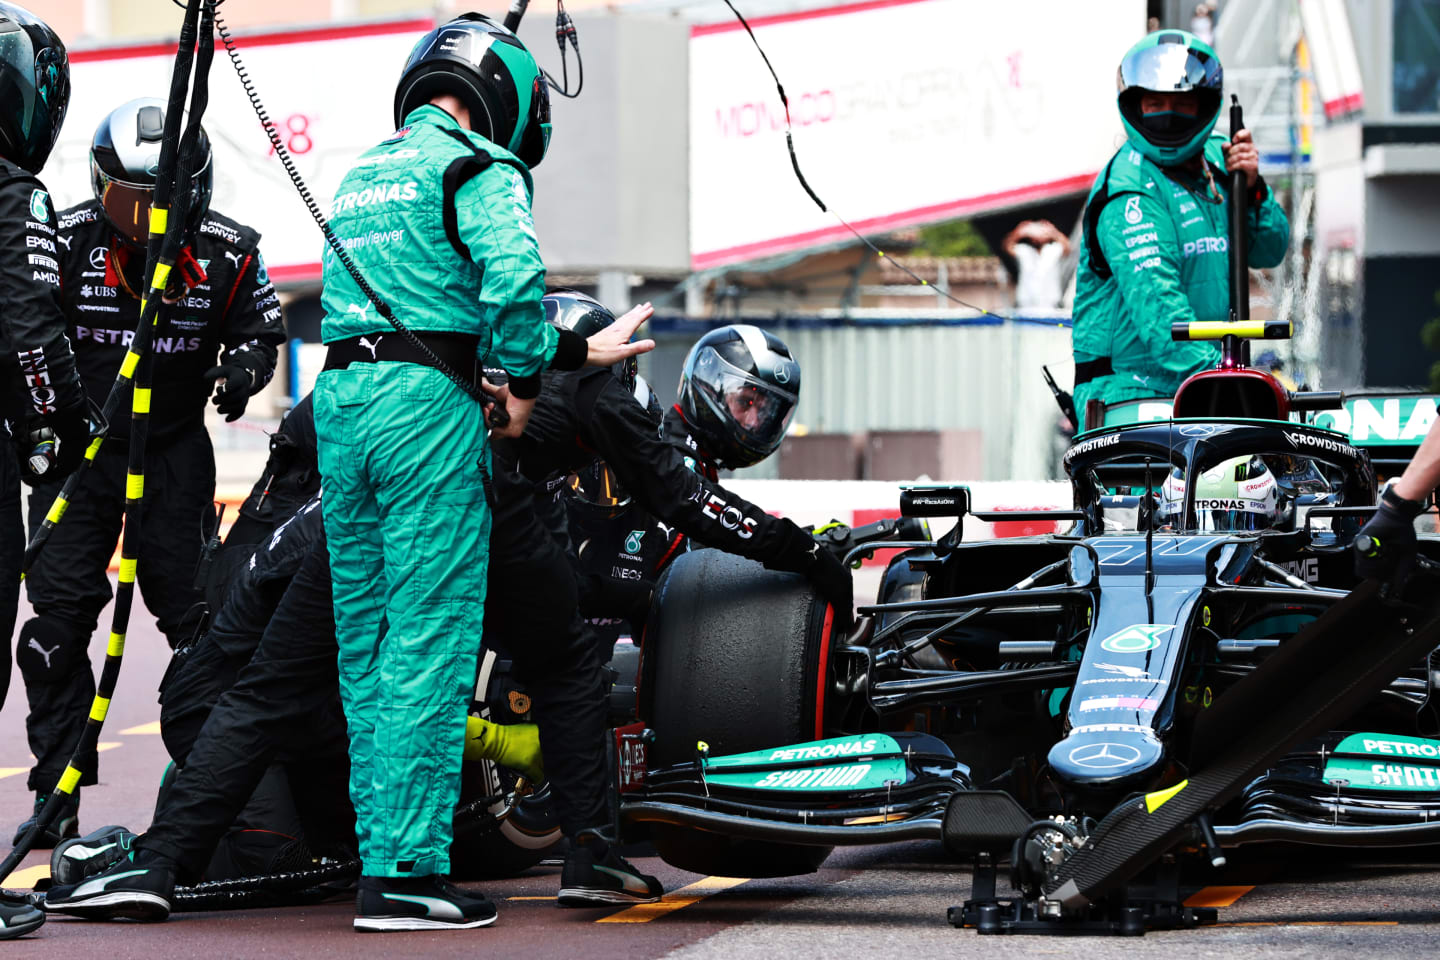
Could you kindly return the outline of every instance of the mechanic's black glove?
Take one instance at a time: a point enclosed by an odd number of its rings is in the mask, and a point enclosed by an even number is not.
[[[232,422],[239,418],[244,412],[255,385],[255,374],[251,368],[242,363],[231,360],[211,368],[203,376],[205,380],[221,380],[212,401],[220,413],[224,415],[227,422]]]
[[[72,408],[48,414],[31,416],[15,441],[22,480],[31,485],[60,480],[72,473],[83,461],[90,439],[90,425],[84,408]],[[43,467],[37,473],[36,467]]]
[[[783,543],[776,556],[765,563],[766,568],[803,574],[809,579],[816,590],[835,610],[835,625],[847,630],[853,620],[853,582],[849,571],[809,533],[788,520],[781,520]]]
[[[1380,579],[1390,583],[1402,583],[1413,566],[1417,549],[1417,540],[1412,520],[1423,511],[1423,504],[1401,498],[1388,486],[1383,493],[1376,513],[1360,530],[1353,543],[1356,576],[1366,579]]]
[[[832,553],[817,543],[812,566],[806,575],[818,592],[834,609],[834,625],[841,630],[848,630],[853,621],[854,598],[852,572]]]

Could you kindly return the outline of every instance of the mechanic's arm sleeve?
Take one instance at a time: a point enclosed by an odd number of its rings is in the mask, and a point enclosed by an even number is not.
[[[1248,228],[1248,262],[1250,267],[1265,268],[1278,266],[1285,257],[1290,239],[1290,227],[1287,216],[1268,185],[1262,181],[1257,183],[1259,198],[1252,196],[1247,220]]]
[[[225,348],[221,354],[220,364],[234,363],[245,367],[252,372],[251,396],[267,386],[274,374],[279,346],[287,340],[282,308],[274,285],[269,279],[260,253],[257,249],[250,252],[232,294],[220,339]]]
[[[660,438],[660,426],[619,382],[607,373],[583,382],[576,396],[586,443],[596,450],[639,504],[662,522],[677,529],[705,545],[770,564],[779,561],[780,569],[803,568],[814,540],[788,520],[773,516],[717,484],[708,481],[687,467],[678,449]]]
[[[1183,376],[1209,363],[1212,350],[1206,343],[1172,341],[1171,323],[1191,323],[1197,319],[1180,282],[1180,245],[1172,220],[1162,204],[1145,194],[1119,194],[1111,198],[1099,218],[1097,235],[1124,300],[1140,328],[1138,332],[1150,356],[1163,368]],[[1125,212],[1132,197],[1138,197],[1139,219],[1129,223]]]
[[[0,189],[0,323],[22,371],[25,401],[35,414],[42,415],[65,409],[84,409],[86,395],[78,378],[66,320],[58,302],[61,281],[55,211],[41,183],[33,179],[15,179]],[[42,206],[47,217],[42,224],[32,211],[32,205]]]
[[[546,322],[541,300],[545,292],[545,269],[534,231],[529,187],[518,170],[496,162],[466,182],[455,194],[458,233],[482,271],[481,316],[492,319],[493,342],[491,360],[508,371],[510,394],[522,399],[533,399],[540,391],[540,372],[552,363],[558,340],[556,329]]]

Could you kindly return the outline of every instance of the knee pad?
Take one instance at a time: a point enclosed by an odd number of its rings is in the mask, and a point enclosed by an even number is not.
[[[26,682],[55,683],[68,676],[78,657],[84,657],[89,637],[75,627],[53,616],[41,615],[31,619],[22,626],[17,639],[16,662]]]

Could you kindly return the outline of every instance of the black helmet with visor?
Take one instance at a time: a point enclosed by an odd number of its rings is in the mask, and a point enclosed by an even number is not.
[[[557,290],[549,292],[541,299],[547,321],[558,328],[568,330],[587,338],[614,323],[616,318],[610,310],[593,298],[574,290]],[[627,389],[634,389],[637,375],[637,361],[633,356],[614,364],[610,369]]]
[[[136,246],[145,246],[149,232],[149,211],[155,189],[167,102],[157,98],[138,98],[115,108],[99,124],[94,134],[90,152],[92,189],[109,224],[123,241]],[[191,239],[208,211],[213,190],[214,176],[210,142],[202,127],[196,145],[199,152],[190,184],[186,215],[186,237]]]
[[[761,462],[778,448],[788,429],[799,398],[801,368],[781,339],[753,325],[739,324],[712,330],[695,343],[684,362],[678,393],[680,412],[702,446],[702,452],[719,466],[732,470]]]
[[[70,93],[68,58],[64,44],[50,27],[23,7],[0,0],[0,155],[26,170],[36,174],[42,169],[58,138],[67,109]]]

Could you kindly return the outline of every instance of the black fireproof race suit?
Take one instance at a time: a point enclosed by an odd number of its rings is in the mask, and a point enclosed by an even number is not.
[[[214,457],[203,414],[212,384],[203,374],[218,363],[241,366],[251,373],[251,394],[268,384],[285,334],[279,301],[258,251],[258,233],[212,211],[203,219],[177,273],[194,282],[161,308],[152,348],[155,354],[137,586],[172,648],[192,638],[203,616],[202,596],[195,584],[197,562],[213,521]],[[126,489],[129,424],[127,397],[98,456],[25,583],[37,616],[22,626],[17,642],[17,662],[25,679],[30,706],[27,728],[36,763],[29,776],[29,789],[43,793],[54,787],[83,728],[94,685],[87,648],[99,615],[112,596],[106,569],[120,533]],[[61,213],[58,236],[65,311],[81,379],[96,404],[105,401],[132,339],[140,314],[140,301],[131,292],[143,268],[143,253],[118,243],[95,200]],[[32,533],[59,491],[58,484],[37,485],[29,500]],[[96,783],[97,757],[80,757],[85,784]]]
[[[28,417],[68,409],[83,410],[84,397],[67,334],[60,299],[61,284],[56,212],[45,186],[31,174],[0,157],[0,357],[5,365],[0,377],[0,414],[6,425],[5,449],[0,451],[0,630],[6,638],[12,636],[19,597],[20,567],[25,543],[21,520],[18,464],[9,443],[10,437],[23,435]],[[8,648],[0,657],[0,705],[11,679]]]
[[[770,516],[691,471],[681,451],[660,441],[658,426],[608,370],[547,373],[525,434],[519,441],[495,441],[493,472],[498,504],[492,520],[484,642],[503,646],[530,692],[562,830],[569,834],[604,822],[607,792],[601,744],[606,722],[600,645],[584,631],[577,611],[579,588],[552,479],[600,454],[610,461],[638,501],[700,539],[766,561],[810,552],[811,537],[789,522]],[[328,562],[323,542],[310,542],[268,623],[262,620],[265,602],[243,604],[245,628],[231,629],[227,615],[216,615],[231,651],[201,652],[212,639],[207,635],[193,655],[197,665],[224,663],[243,633],[258,641],[253,656],[211,710],[178,778],[157,809],[152,827],[136,844],[180,863],[182,876],[198,876],[273,762],[313,765],[321,783],[344,783],[335,765],[348,763],[343,724],[332,708],[338,704],[338,681]],[[282,541],[304,530],[291,523],[275,533]],[[334,730],[326,737],[317,718],[334,717]],[[266,596],[281,580],[267,579]],[[167,693],[167,710],[180,710]],[[255,563],[264,566],[263,544]],[[292,735],[302,725],[305,737]]]
[[[634,626],[624,610],[608,602],[606,581],[653,585],[668,564],[692,546],[684,531],[660,521],[633,499],[630,505],[615,517],[600,520],[583,507],[571,503],[569,511],[571,538],[577,547],[582,587],[582,613],[587,613],[587,624],[600,642],[603,655],[621,636],[634,634]],[[712,482],[718,482],[718,471],[704,456],[677,406],[665,411],[660,438],[677,450],[685,466]],[[590,606],[607,609],[588,610]]]

